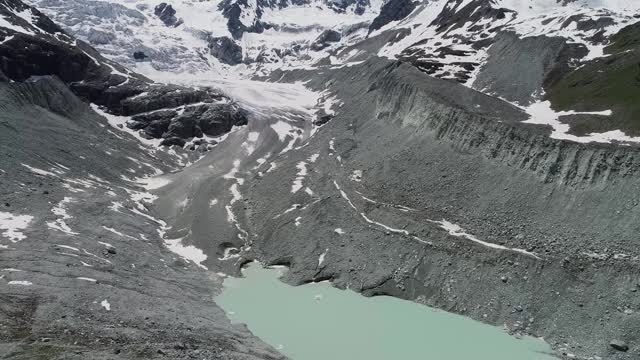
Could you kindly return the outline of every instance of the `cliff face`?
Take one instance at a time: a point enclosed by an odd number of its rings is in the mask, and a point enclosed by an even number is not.
[[[521,123],[528,117],[516,107],[457,85],[422,75],[408,66],[371,60],[359,66],[339,69],[308,84],[329,90],[337,99],[336,116],[319,130],[306,147],[279,159],[277,169],[252,183],[249,232],[259,234],[253,246],[254,256],[272,263],[292,266],[288,281],[295,283],[324,279],[369,294],[389,294],[458,312],[497,325],[507,324],[511,330],[543,336],[562,352],[627,360],[636,355],[614,353],[607,344],[612,338],[623,338],[634,345],[638,340],[636,327],[638,302],[634,274],[638,270],[637,235],[640,216],[637,192],[640,182],[637,176],[640,152],[634,147],[571,143],[547,138],[548,128]],[[293,181],[300,162],[305,162],[308,173],[303,182],[314,195],[292,193],[288,178]],[[305,71],[284,73],[284,81],[305,80]],[[338,78],[351,80],[340,84],[332,79]]]

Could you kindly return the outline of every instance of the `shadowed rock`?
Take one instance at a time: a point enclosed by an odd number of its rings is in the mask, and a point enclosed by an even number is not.
[[[418,3],[411,0],[391,0],[383,5],[378,16],[374,19],[369,27],[369,34],[372,32],[381,28],[390,22],[400,20],[406,17],[414,10]]]
[[[176,11],[172,6],[166,3],[161,3],[154,8],[154,14],[159,17],[162,22],[167,26],[175,27],[182,24],[182,20],[175,17]]]
[[[235,41],[227,37],[215,37],[209,39],[208,47],[209,47],[211,55],[215,57],[225,64],[234,65],[241,64],[243,56],[242,51],[242,47],[235,43]]]
[[[310,48],[315,51],[319,51],[326,48],[326,47],[330,46],[330,43],[335,43],[340,41],[342,37],[340,33],[334,30],[327,29],[321,33],[311,45]]]

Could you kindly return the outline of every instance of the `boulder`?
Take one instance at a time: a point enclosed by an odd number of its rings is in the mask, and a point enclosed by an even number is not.
[[[235,41],[230,38],[226,37],[214,37],[209,39],[209,43],[208,46],[210,50],[211,55],[215,57],[223,63],[231,65],[236,65],[241,63],[243,58],[242,47],[235,43]]]
[[[148,124],[144,129],[144,134],[151,138],[157,138],[155,139],[161,138],[167,132],[169,127],[171,123],[171,120],[155,120]]]
[[[136,61],[143,61],[149,57],[142,51],[137,51],[133,53],[133,56]]]
[[[174,146],[184,147],[185,143],[187,142],[183,139],[178,137],[171,137],[161,140],[163,141],[159,144],[162,146]]]
[[[181,24],[183,20],[179,19],[175,16],[176,10],[170,5],[166,3],[161,3],[154,8],[154,14],[159,17],[162,22],[167,26],[175,27]]]
[[[311,49],[315,51],[319,51],[327,47],[332,43],[339,42],[341,39],[341,33],[334,30],[327,29],[321,33],[311,45]]]
[[[313,124],[317,126],[321,126],[327,123],[331,120],[333,119],[333,115],[327,114],[321,114],[323,115],[318,115],[316,119],[314,120]]]
[[[202,135],[201,129],[196,130],[197,124],[197,118],[190,116],[182,116],[182,115],[172,121],[169,126],[165,137],[172,137],[189,138],[198,137],[197,134]]]
[[[199,125],[205,135],[214,136],[219,136],[230,131],[233,126],[242,126],[247,124],[248,120],[246,112],[234,105],[224,104],[219,104],[208,108],[206,112],[203,113],[199,120]]]
[[[627,343],[621,340],[615,339],[610,342],[610,346],[617,351],[626,352],[629,350],[629,347]]]

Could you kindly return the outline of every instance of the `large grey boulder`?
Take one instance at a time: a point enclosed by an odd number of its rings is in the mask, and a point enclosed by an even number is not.
[[[209,39],[209,43],[208,45],[211,54],[225,64],[234,65],[241,63],[243,58],[242,47],[235,43],[235,41],[230,38],[226,37],[214,37]]]
[[[162,22],[167,26],[172,26],[174,27],[182,24],[182,19],[178,19],[175,15],[176,11],[172,6],[166,3],[161,3],[155,7],[154,10],[155,15],[159,17]]]
[[[615,339],[610,342],[610,346],[614,349],[619,351],[626,352],[629,350],[629,347],[625,341]]]

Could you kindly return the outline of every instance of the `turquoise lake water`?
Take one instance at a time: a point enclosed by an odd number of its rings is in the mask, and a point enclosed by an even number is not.
[[[266,269],[254,263],[243,269],[244,278],[229,278],[225,280],[223,293],[215,299],[234,322],[245,323],[254,334],[294,360],[452,360],[555,360],[547,343],[535,338],[518,339],[509,335],[501,328],[486,325],[458,315],[452,314],[415,303],[385,296],[366,298],[352,291],[339,290],[326,282],[294,287],[285,284],[278,280],[285,269]]]

